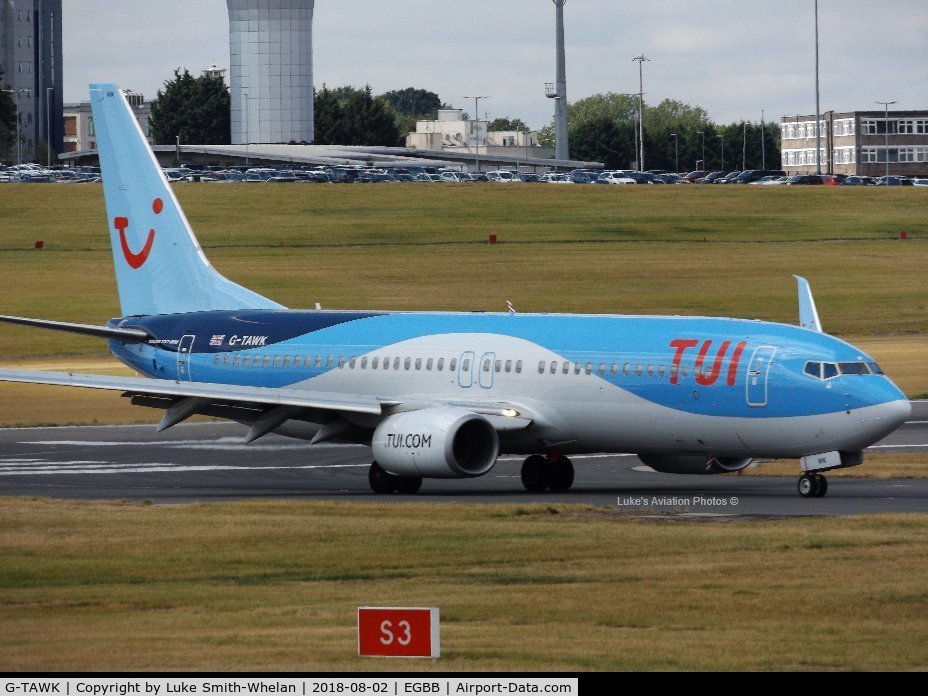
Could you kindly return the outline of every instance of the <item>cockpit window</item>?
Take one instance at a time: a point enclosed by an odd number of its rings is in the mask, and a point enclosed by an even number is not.
[[[817,379],[821,379],[821,368],[822,366],[820,362],[807,362],[803,371],[807,374]]]
[[[858,362],[843,362],[838,364],[840,371],[842,375],[863,375],[870,374],[870,371],[866,363]]]
[[[858,362],[824,363],[813,361],[805,363],[804,373],[814,378],[822,380],[828,380],[843,375],[857,375],[884,374],[876,363],[868,362]]]

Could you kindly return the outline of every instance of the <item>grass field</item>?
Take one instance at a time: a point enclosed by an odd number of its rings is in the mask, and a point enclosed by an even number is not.
[[[605,670],[644,669],[749,670],[924,669],[928,664],[928,603],[923,572],[928,562],[928,516],[900,516],[699,523],[660,518],[644,519],[609,510],[564,506],[374,505],[258,502],[177,507],[6,500],[0,501],[0,624],[0,671],[186,670]],[[442,656],[437,664],[358,659],[354,624],[356,607],[365,605],[438,606],[442,614]]]
[[[0,511],[0,671],[189,670],[596,670],[653,669],[736,670],[925,669],[928,665],[928,603],[923,575],[928,555],[928,515],[708,523],[573,506],[382,505],[286,502],[161,506],[2,499]],[[794,272],[810,278],[825,328],[872,352],[909,395],[928,393],[926,362],[928,233],[923,191],[703,187],[389,186],[215,186],[191,184],[176,190],[211,260],[226,275],[289,306],[340,308],[503,310],[508,299],[521,311],[585,311],[744,316],[796,322]],[[0,191],[0,312],[97,324],[119,313],[99,186],[4,185]],[[357,659],[354,622],[358,605],[438,605],[442,612],[443,658],[436,664]],[[112,394],[4,384],[0,386],[0,424],[154,422],[158,417]],[[0,362],[7,366],[117,372],[100,341],[0,325]],[[924,475],[921,456],[889,455],[856,470],[876,475]]]

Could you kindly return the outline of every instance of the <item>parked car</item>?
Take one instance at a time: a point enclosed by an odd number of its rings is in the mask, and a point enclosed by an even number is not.
[[[701,184],[711,184],[717,179],[725,175],[725,172],[719,171],[714,171],[707,174],[703,177],[696,180],[694,183]]]
[[[928,187],[928,178],[914,178],[913,181],[913,186],[924,187]]]
[[[605,183],[618,185],[633,184],[637,183],[636,180],[627,175],[627,173],[623,171],[604,171],[599,175],[599,180]]]
[[[732,171],[725,175],[714,180],[713,183],[716,184],[724,184],[733,183],[738,176],[743,172],[739,171]]]
[[[786,185],[820,185],[823,183],[821,177],[816,175],[795,175],[787,179]]]
[[[850,176],[845,179],[844,184],[846,186],[871,186],[875,184],[875,179],[868,176]]]
[[[684,175],[684,178],[688,180],[691,183],[695,183],[699,179],[704,178],[710,172],[702,170],[694,170]]]
[[[486,177],[489,182],[500,183],[511,183],[519,180],[513,175],[513,173],[507,170],[495,170],[486,172]]]
[[[583,170],[575,170],[570,173],[570,178],[573,183],[578,184],[586,184],[595,183],[600,173]]]
[[[745,170],[738,175],[733,183],[746,184],[766,179],[767,180],[777,177],[786,176],[785,171],[779,170]]]
[[[896,176],[883,176],[876,180],[876,186],[912,186],[913,184],[912,180],[906,177]]]

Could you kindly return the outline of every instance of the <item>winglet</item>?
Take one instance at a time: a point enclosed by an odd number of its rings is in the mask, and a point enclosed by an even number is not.
[[[808,281],[804,278],[799,276],[795,276],[798,286],[799,314],[799,325],[805,328],[822,333],[822,329],[815,303]]]

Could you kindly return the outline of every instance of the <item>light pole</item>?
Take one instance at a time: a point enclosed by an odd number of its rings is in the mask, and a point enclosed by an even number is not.
[[[746,147],[747,143],[746,130],[746,120],[743,123],[743,139],[742,162],[742,171],[746,170]]]
[[[761,133],[762,155],[762,170],[766,170],[765,153],[765,128],[764,115],[765,109],[762,109],[761,126]]]
[[[702,162],[704,167],[706,166],[705,151],[705,131],[699,131],[698,133],[702,138]]]
[[[51,93],[54,89],[54,87],[46,87],[46,139],[47,161],[47,168],[50,169],[51,137],[51,130],[50,126],[51,120],[50,115],[51,97]]]
[[[465,99],[474,99],[475,104],[474,123],[475,149],[475,174],[479,174],[479,100],[490,98],[489,96],[482,95],[480,96],[464,96]]]
[[[678,145],[678,135],[675,133],[671,133],[670,136],[674,139],[675,149],[675,172],[679,172],[679,168]]]
[[[818,0],[815,0],[814,6],[815,24],[815,70],[816,104],[815,129],[816,133],[816,174],[821,176],[821,155],[820,112],[819,89],[819,49],[818,26]]]
[[[895,101],[876,101],[875,103],[884,105],[884,127],[885,159],[886,166],[885,169],[886,175],[888,178],[890,172],[889,161],[889,132],[888,105],[898,103]]]
[[[638,62],[639,66],[639,145],[640,149],[639,158],[639,171],[644,171],[645,167],[644,160],[643,120],[643,62],[650,61],[643,54],[632,59],[633,62]]]
[[[718,134],[716,137],[720,138],[721,152],[721,164],[720,168],[724,173],[724,134]]]
[[[250,139],[249,126],[249,113],[248,109],[249,101],[247,92],[243,92],[245,107],[245,137],[246,165],[250,164],[249,159],[249,143]]]
[[[21,135],[20,126],[21,122],[20,118],[19,97],[22,92],[31,93],[31,90],[26,88],[22,88],[17,90],[11,89],[1,91],[8,93],[15,94],[16,100],[16,132],[17,154],[17,165],[21,164]]]

